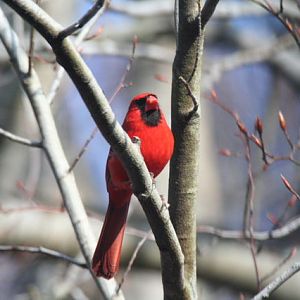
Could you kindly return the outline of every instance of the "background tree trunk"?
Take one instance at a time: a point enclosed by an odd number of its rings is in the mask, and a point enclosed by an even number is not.
[[[178,295],[175,290],[173,281],[172,270],[167,269],[167,259],[163,261],[163,276],[165,299],[197,299],[196,282],[196,207],[198,175],[198,163],[199,159],[198,152],[199,148],[200,112],[200,92],[201,58],[203,41],[200,26],[200,1],[189,0],[187,1],[179,1],[178,12],[177,50],[173,65],[172,98],[172,128],[175,138],[175,149],[170,168],[169,195],[170,211],[171,219],[179,239],[185,259],[184,266],[184,273],[186,289],[186,295]],[[199,105],[198,108],[194,102],[196,100]]]

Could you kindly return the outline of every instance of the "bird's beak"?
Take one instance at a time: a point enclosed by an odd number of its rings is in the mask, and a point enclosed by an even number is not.
[[[159,108],[158,99],[153,95],[149,95],[146,100],[145,111],[147,112],[153,110],[158,110]]]

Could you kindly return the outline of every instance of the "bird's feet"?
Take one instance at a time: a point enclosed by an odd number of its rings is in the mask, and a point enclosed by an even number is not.
[[[161,194],[160,196],[162,203],[162,209],[169,209],[170,205],[168,201],[165,197],[165,196]]]

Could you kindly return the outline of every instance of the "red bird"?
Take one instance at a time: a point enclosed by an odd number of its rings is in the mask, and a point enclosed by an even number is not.
[[[106,182],[109,195],[109,203],[102,230],[92,261],[92,268],[95,274],[110,279],[115,275],[119,268],[120,257],[129,204],[132,194],[132,190],[127,173],[120,160],[114,152],[110,150],[107,161],[106,172]],[[161,172],[172,156],[174,144],[174,139],[171,131],[159,106],[157,96],[150,93],[145,93],[135,96],[132,100],[128,111],[123,123],[123,128],[131,139],[136,136],[141,140],[141,152],[148,169],[155,177]]]

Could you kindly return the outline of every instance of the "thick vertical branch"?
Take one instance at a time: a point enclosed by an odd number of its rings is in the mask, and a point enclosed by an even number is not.
[[[200,21],[200,2],[193,0],[186,0],[184,1],[179,1],[179,18],[177,42],[177,50],[173,66],[172,99],[172,128],[175,138],[175,151],[172,159],[170,168],[169,197],[171,219],[179,239],[185,259],[184,267],[186,290],[185,295],[178,295],[174,287],[177,283],[173,281],[172,270],[167,268],[169,258],[165,258],[165,267],[163,271],[163,277],[166,299],[197,299],[196,286],[196,207],[198,176],[200,113],[200,90],[201,60],[203,40]]]

